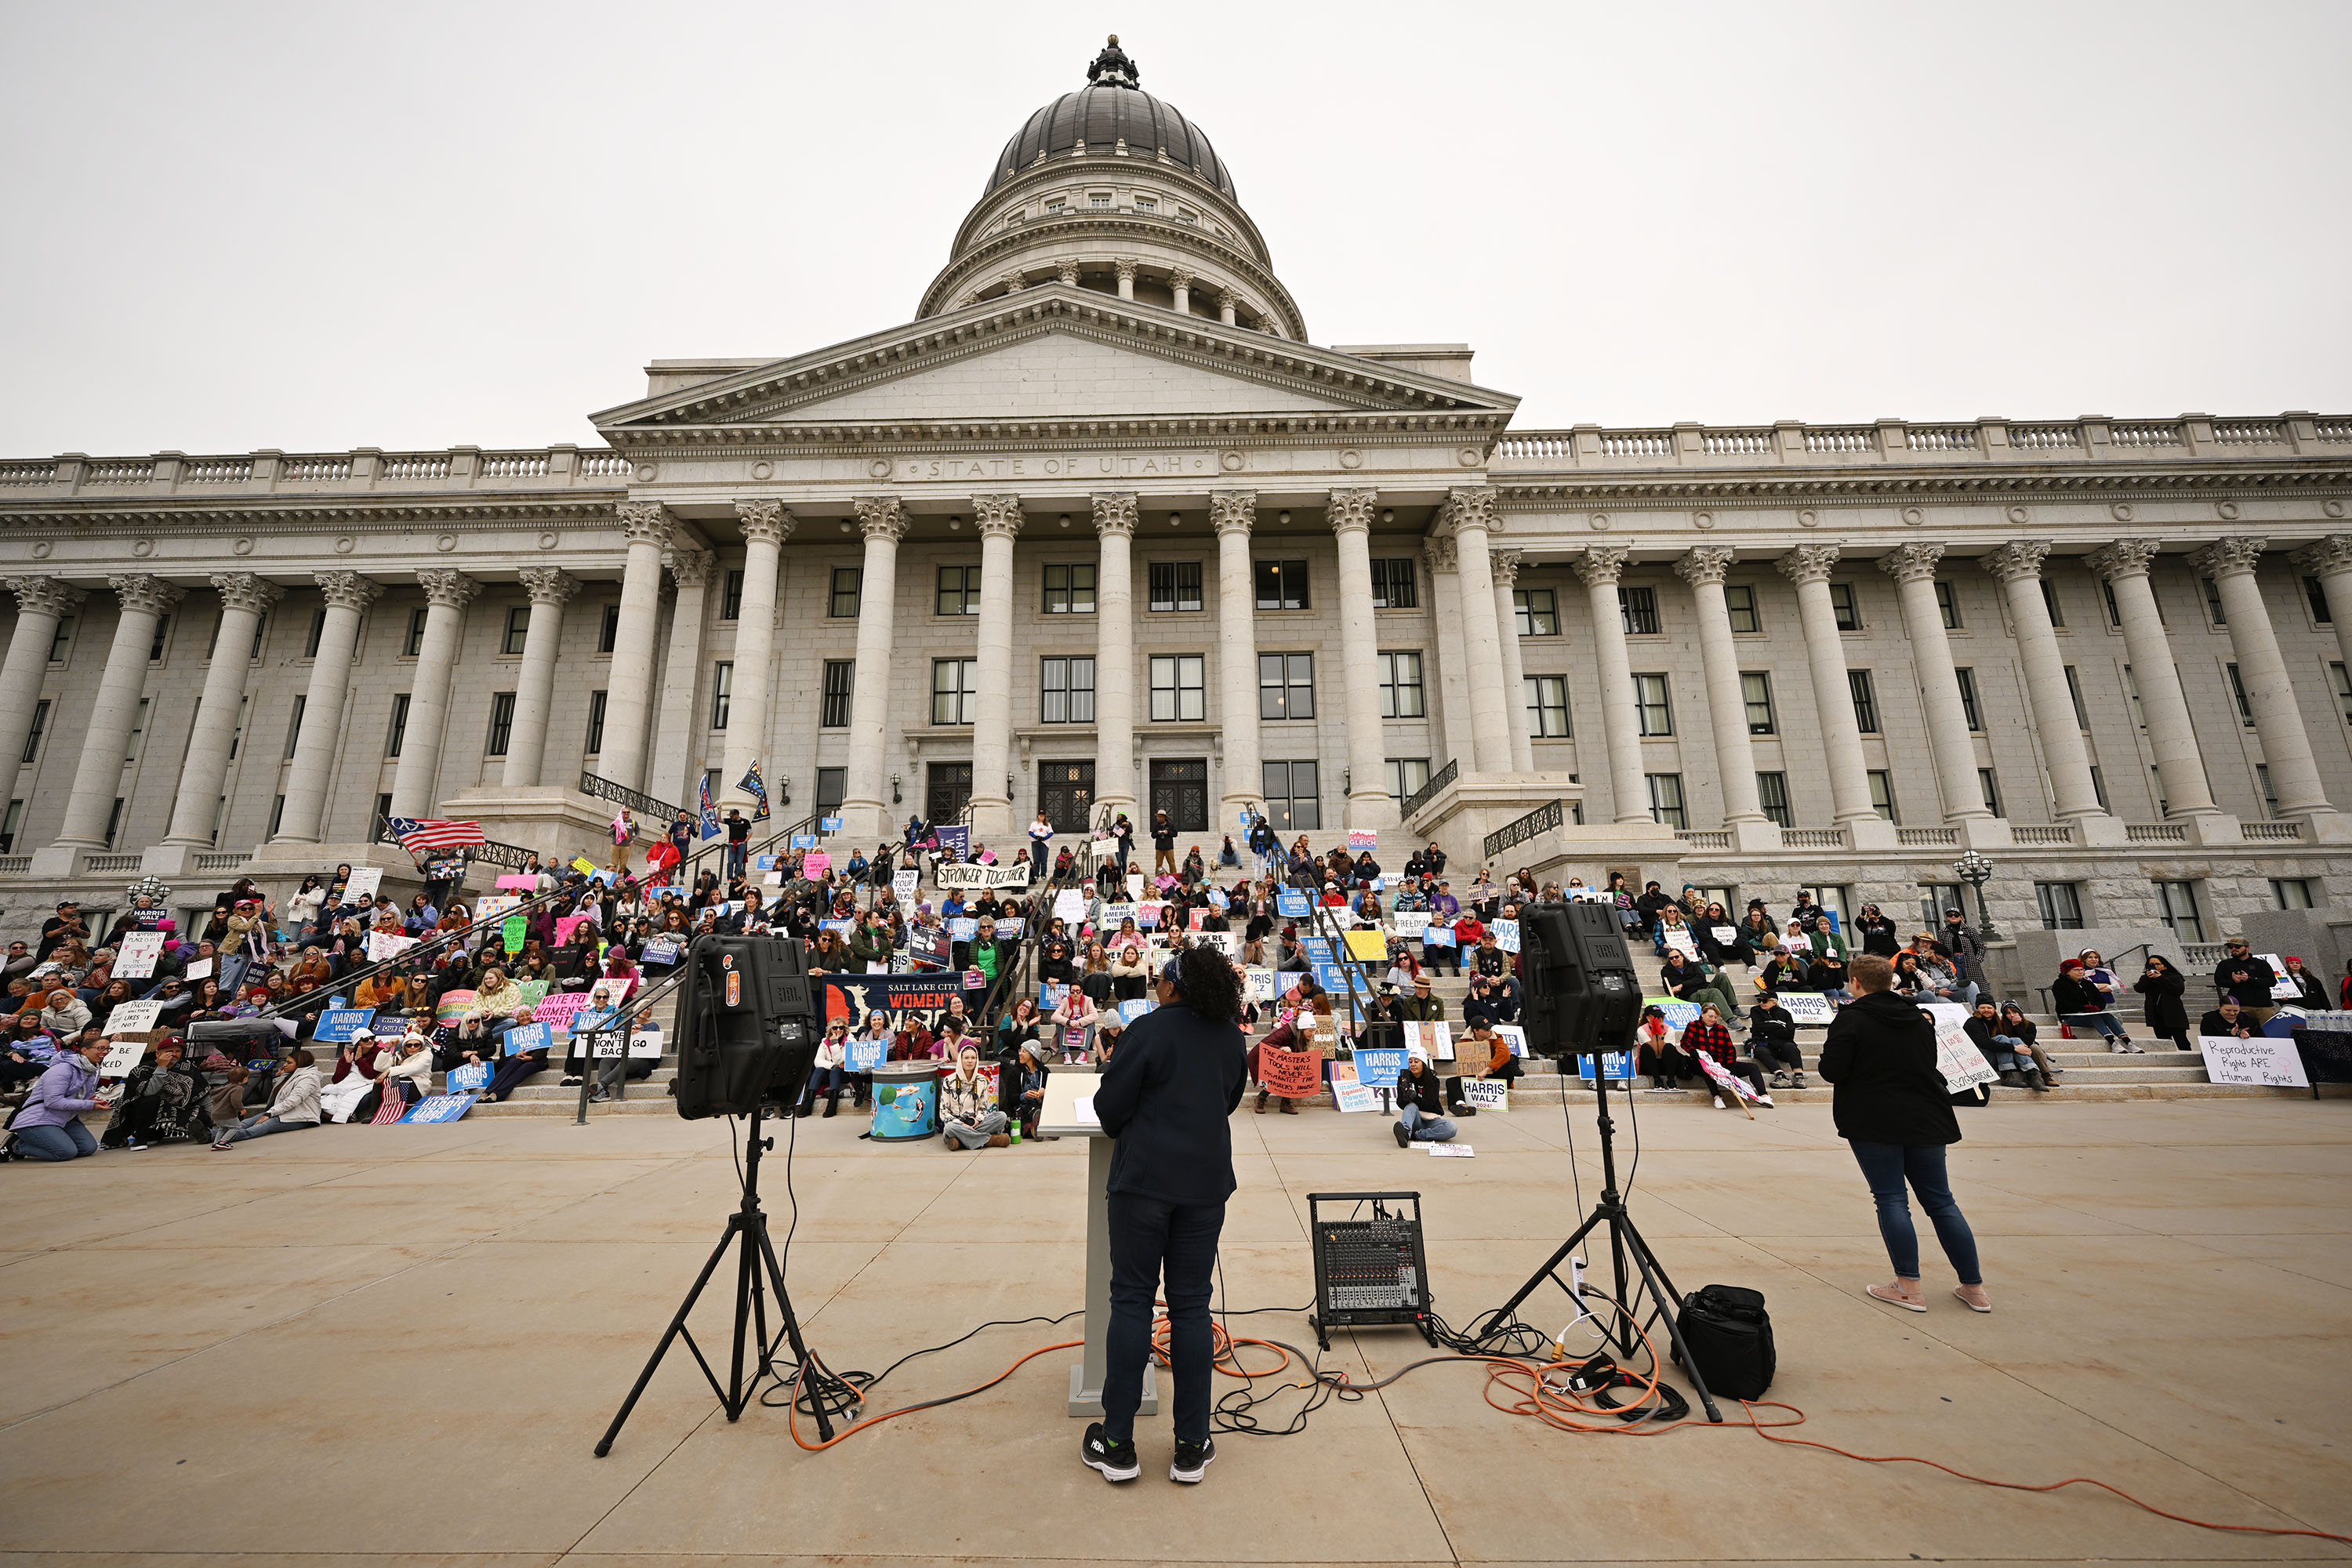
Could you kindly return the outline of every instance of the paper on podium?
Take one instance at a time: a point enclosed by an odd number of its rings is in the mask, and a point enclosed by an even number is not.
[[[1093,1097],[1099,1081],[1096,1074],[1067,1067],[1057,1068],[1046,1080],[1045,1101],[1039,1121],[1039,1131],[1064,1136],[1101,1137],[1106,1135],[1093,1107]]]

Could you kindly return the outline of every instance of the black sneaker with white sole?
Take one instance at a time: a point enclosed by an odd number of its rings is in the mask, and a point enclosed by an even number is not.
[[[1109,1481],[1121,1482],[1137,1479],[1140,1472],[1139,1459],[1132,1440],[1114,1445],[1105,1437],[1103,1425],[1095,1422],[1087,1427],[1082,1444],[1082,1461],[1098,1471]]]
[[[1169,1478],[1173,1481],[1185,1484],[1197,1484],[1203,1479],[1206,1468],[1216,1458],[1213,1437],[1197,1446],[1179,1440],[1176,1445]]]

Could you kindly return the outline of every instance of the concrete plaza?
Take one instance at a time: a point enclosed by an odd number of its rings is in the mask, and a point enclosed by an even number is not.
[[[1062,1414],[1068,1352],[1042,1355],[989,1394],[864,1431],[825,1454],[797,1448],[778,1409],[727,1426],[682,1350],[665,1367],[608,1459],[590,1451],[723,1224],[736,1184],[725,1124],[611,1116],[583,1130],[535,1117],[420,1128],[331,1128],[240,1147],[108,1154],[68,1167],[8,1165],[0,1186],[0,1563],[643,1563],[990,1560],[1221,1563],[2139,1561],[2352,1556],[2325,1541],[2215,1533],[2158,1519],[2087,1488],[2048,1496],[1990,1490],[1915,1466],[1872,1466],[1725,1429],[1625,1439],[1560,1433],[1487,1407],[1476,1367],[1429,1367],[1361,1401],[1326,1405],[1292,1438],[1226,1437],[1204,1487],[1168,1484],[1166,1415],[1141,1423],[1145,1479],[1114,1490],[1076,1461],[1081,1425]],[[2008,1102],[1965,1118],[1954,1184],[1979,1237],[1997,1313],[1965,1312],[1929,1240],[1927,1315],[1899,1313],[1860,1294],[1886,1272],[1866,1193],[1822,1104],[1743,1117],[1675,1101],[1643,1105],[1633,1209],[1685,1289],[1717,1280],[1761,1288],[1773,1310],[1781,1371],[1771,1394],[1810,1415],[1800,1435],[1871,1454],[1913,1454],[2018,1481],[2097,1476],[2167,1510],[2219,1521],[2352,1531],[2352,1129],[2344,1102],[2277,1100],[2064,1105]],[[986,1320],[1068,1312],[1080,1300],[1084,1149],[1073,1141],[971,1154],[859,1142],[849,1118],[799,1124],[791,1282],[812,1341],[834,1367],[874,1369]],[[1301,1307],[1313,1293],[1304,1228],[1307,1192],[1402,1187],[1424,1194],[1435,1307],[1457,1325],[1501,1300],[1555,1244],[1598,1187],[1590,1110],[1519,1110],[1465,1124],[1469,1161],[1397,1150],[1377,1117],[1244,1111],[1223,1261],[1231,1308]],[[903,1369],[876,1392],[875,1413],[974,1384],[1070,1329],[1004,1328]],[[1372,1378],[1430,1352],[1407,1330],[1340,1336],[1326,1363]],[[1234,1330],[1313,1345],[1301,1312],[1235,1318]],[[765,1186],[781,1237],[791,1210],[780,1163]],[[724,1343],[721,1296],[698,1315],[706,1343]]]

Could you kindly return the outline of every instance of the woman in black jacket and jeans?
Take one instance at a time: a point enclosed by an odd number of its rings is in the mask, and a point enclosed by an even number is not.
[[[2193,1049],[2189,1035],[2189,1019],[2184,998],[2186,976],[2160,954],[2149,954],[2143,976],[2134,984],[2134,990],[2145,997],[2147,1023],[2152,1035],[2171,1039],[2179,1050]]]
[[[1953,1295],[1974,1311],[1990,1312],[1973,1235],[1950,1192],[1946,1173],[1946,1147],[1962,1137],[1937,1063],[1934,1022],[1913,1004],[1891,993],[1892,967],[1879,955],[1864,954],[1852,963],[1854,1000],[1843,1008],[1829,1029],[1819,1066],[1822,1076],[1834,1084],[1833,1117],[1837,1133],[1847,1140],[1871,1189],[1895,1279],[1890,1285],[1865,1287],[1873,1298],[1920,1313],[1927,1310],[1921,1286],[1917,1239],[1904,1191],[1906,1180],[1934,1226],[1939,1242],[1959,1279]]]

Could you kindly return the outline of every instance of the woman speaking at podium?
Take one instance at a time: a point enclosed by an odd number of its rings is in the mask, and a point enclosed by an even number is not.
[[[1212,1274],[1227,1199],[1234,1188],[1229,1121],[1246,1082],[1241,978],[1216,948],[1187,947],[1168,962],[1158,977],[1159,1005],[1128,1028],[1094,1095],[1094,1109],[1106,1132],[1116,1140],[1107,1193],[1111,1278],[1102,1422],[1089,1426],[1081,1449],[1084,1462],[1114,1482],[1134,1479],[1141,1471],[1132,1435],[1150,1342],[1153,1302],[1163,1271],[1170,1323],[1175,1447],[1171,1479],[1196,1484],[1215,1455],[1209,1430],[1213,1343],[1209,1310]]]

